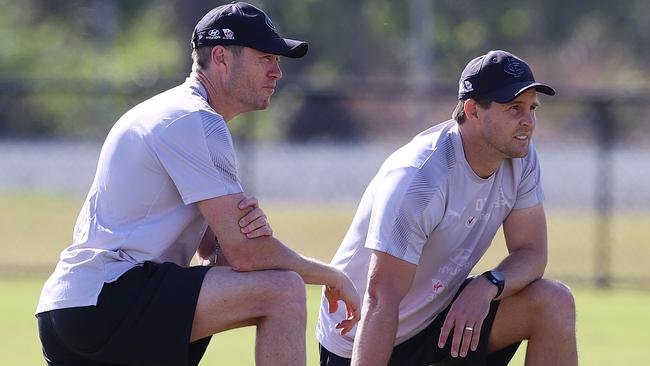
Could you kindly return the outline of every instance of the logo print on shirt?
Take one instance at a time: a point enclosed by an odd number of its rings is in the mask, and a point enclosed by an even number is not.
[[[455,264],[462,267],[468,264],[472,251],[468,249],[456,249],[454,251],[450,257],[450,261]]]
[[[476,221],[476,216],[470,216],[465,223],[465,225],[468,229],[469,228],[473,227],[477,220]]]
[[[450,263],[443,265],[438,269],[438,273],[445,275],[450,275],[454,276],[464,271],[470,271],[474,264],[471,260],[472,250],[468,249],[460,248],[461,249],[456,249],[450,254],[449,259]]]
[[[445,287],[443,283],[438,279],[434,279],[436,278],[432,279],[432,289],[433,293],[438,294],[443,291]]]
[[[494,207],[497,208],[503,207],[507,206],[508,201],[507,200],[504,193],[503,188],[502,186],[499,186],[498,195],[494,203]]]

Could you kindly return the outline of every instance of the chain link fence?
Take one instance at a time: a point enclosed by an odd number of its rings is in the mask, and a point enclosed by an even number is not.
[[[541,163],[549,224],[550,259],[547,274],[575,283],[582,282],[605,286],[628,286],[646,289],[650,281],[650,268],[645,264],[650,257],[650,146],[646,137],[650,131],[650,107],[641,101],[649,96],[602,96],[563,92],[561,88],[558,97],[542,99],[535,139]],[[350,218],[366,186],[386,157],[420,131],[449,118],[456,101],[452,87],[411,93],[407,87],[359,85],[326,91],[314,90],[289,82],[279,94],[270,110],[237,119],[230,123],[238,152],[240,173],[246,191],[258,197],[263,204],[310,207],[316,212],[321,207],[343,206]],[[77,211],[94,175],[102,139],[63,139],[0,138],[0,199],[5,210],[11,210],[14,197],[64,196]],[[47,272],[56,262],[55,254],[42,255],[46,233],[38,233],[39,228],[7,223],[2,224],[9,235],[0,238],[0,246],[7,255],[1,261],[4,273]],[[124,104],[134,105],[144,93],[140,90],[129,97],[104,92],[93,97],[80,115],[92,126],[105,131],[116,118],[114,111],[103,113],[107,100],[119,99]],[[32,229],[35,239],[26,243],[16,241],[10,231]],[[506,253],[501,244],[495,243],[495,249],[488,260],[496,261]],[[8,95],[0,95],[0,104],[7,103]],[[341,233],[347,229],[345,222],[339,224]],[[331,257],[338,243],[332,243]]]

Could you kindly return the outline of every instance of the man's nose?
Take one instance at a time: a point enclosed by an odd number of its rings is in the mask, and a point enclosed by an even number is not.
[[[274,62],[273,66],[269,73],[269,76],[273,79],[278,80],[282,78],[282,72],[278,61]]]
[[[534,126],[534,125],[536,121],[535,111],[533,110],[531,110],[521,119],[520,124],[528,126]]]

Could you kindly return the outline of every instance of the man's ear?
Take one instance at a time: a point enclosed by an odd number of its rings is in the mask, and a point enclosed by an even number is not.
[[[473,119],[477,119],[478,117],[478,106],[475,100],[471,99],[467,99],[464,103],[464,112],[467,120]]]
[[[211,62],[221,69],[221,67],[225,67],[228,63],[227,58],[227,54],[226,49],[222,46],[215,46],[212,48],[211,57]]]

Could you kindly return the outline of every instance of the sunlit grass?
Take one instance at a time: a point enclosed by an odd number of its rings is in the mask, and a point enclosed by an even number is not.
[[[3,300],[0,307],[0,365],[36,365],[43,364],[33,315],[41,285],[55,264],[60,251],[69,244],[74,223],[84,198],[46,195],[0,195],[0,251],[0,292]],[[650,356],[650,351],[646,345],[650,337],[644,324],[649,324],[650,292],[627,290],[600,291],[578,286],[576,292],[578,312],[578,334],[581,365],[607,365],[616,363],[630,365],[644,364]],[[346,232],[355,210],[354,205],[322,205],[267,203],[262,202],[263,209],[267,212],[276,236],[289,246],[306,255],[329,261]],[[591,279],[596,272],[594,243],[596,239],[596,220],[589,214],[577,212],[551,212],[548,216],[550,256],[547,276],[563,278],[575,287],[574,279]],[[647,261],[650,256],[650,213],[640,214],[618,214],[613,217],[610,231],[612,270],[615,277],[645,279],[634,284],[638,287],[646,287],[650,272]],[[247,328],[214,336],[202,365],[253,365],[254,328]],[[314,333],[319,303],[320,287],[308,286],[309,311],[308,315],[307,344],[309,365],[317,365],[317,346]],[[500,232],[493,245],[474,272],[480,271],[497,263],[506,253]],[[523,365],[523,346],[512,364]]]

